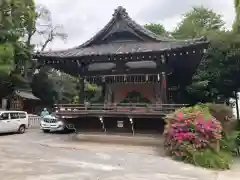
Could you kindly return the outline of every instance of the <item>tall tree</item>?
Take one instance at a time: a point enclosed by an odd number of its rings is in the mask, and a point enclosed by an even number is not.
[[[66,77],[69,77],[63,73],[59,73],[59,72],[49,67],[45,67],[40,69],[38,73],[33,74],[36,70],[37,65],[35,61],[31,61],[31,62],[27,64],[27,69],[32,68],[32,71],[25,70],[25,73],[29,73],[29,77],[33,77],[31,85],[34,94],[44,101],[45,103],[49,104],[53,103],[58,100],[68,100],[72,98],[76,93],[75,82]],[[55,39],[59,38],[62,40],[66,40],[67,36],[63,29],[62,25],[55,25],[52,21],[51,13],[44,5],[39,5],[36,9],[37,15],[36,28],[31,28],[26,32],[26,36],[28,40],[26,45],[31,48],[34,39],[41,39],[41,42],[35,42],[34,46],[35,50],[44,51],[49,43],[53,42]],[[44,86],[44,91],[43,89]]]
[[[198,6],[200,7],[195,7],[191,10],[185,14],[184,13],[183,19],[179,24],[177,28],[172,33],[173,36],[178,39],[193,38],[200,37],[206,34],[206,32],[211,31],[216,31],[223,29],[225,24],[223,20],[221,15],[217,14],[212,10],[204,7],[202,6]]]
[[[27,50],[24,44],[23,40],[24,36],[24,32],[26,28],[26,22],[30,19],[34,27],[35,19],[30,17],[35,17],[35,4],[33,0],[2,0],[0,3],[0,80],[1,98],[10,92],[8,88],[5,92],[6,87],[12,86],[12,83],[9,74],[16,70],[16,60],[17,58],[21,59]]]
[[[28,49],[32,52],[33,50],[37,50],[44,51],[48,44],[59,38],[66,41],[67,35],[64,31],[63,27],[60,25],[55,25],[52,21],[52,16],[50,10],[46,7],[42,5],[38,5],[35,10],[36,16],[36,25],[34,26],[30,23],[31,21],[26,23],[27,27],[25,33],[26,45]],[[28,61],[25,61],[24,66],[24,77],[27,78],[31,77],[33,72],[35,71],[35,61],[32,61],[31,53],[30,55],[29,53]],[[40,39],[40,41],[33,41],[36,39]],[[29,72],[29,68],[33,70]]]
[[[240,53],[240,41],[239,37],[231,32],[212,32],[211,35],[209,33],[208,37],[212,37],[211,39],[211,45],[207,53],[204,61],[199,68],[194,78],[193,84],[188,88],[193,94],[197,92],[198,96],[198,100],[209,101],[216,101],[220,98],[227,99],[233,96],[233,92],[237,90],[239,85],[238,74],[240,73],[239,68],[240,68],[240,64],[238,60]]]
[[[239,33],[240,31],[240,0],[234,0],[235,15],[235,20],[233,24],[233,32],[235,33]]]
[[[26,23],[30,18],[30,17],[34,17],[35,11],[34,13],[35,5],[35,4],[33,0],[2,0],[0,3],[0,31],[1,29],[0,38],[0,64],[1,66],[0,71],[3,72],[9,73],[13,70],[14,66],[14,59],[15,51],[17,47],[20,48],[21,46],[21,38],[23,38],[25,27],[26,29]],[[30,23],[34,24],[35,20],[36,19],[32,18],[32,22]]]
[[[50,10],[46,7],[42,5],[38,5],[36,10],[38,15],[36,27],[36,35],[41,37],[41,41],[38,43],[36,48],[41,51],[44,51],[48,44],[52,42],[53,40],[57,39],[66,40],[67,36],[67,34],[68,33],[64,32],[64,29],[62,25],[55,25],[52,20],[52,16]]]
[[[188,97],[191,97],[193,102],[204,101],[212,101],[216,100],[220,97],[226,98],[231,96],[233,87],[234,86],[232,80],[230,76],[232,70],[231,63],[234,62],[229,60],[229,56],[226,55],[231,53],[231,47],[232,47],[234,38],[231,34],[231,32],[224,31],[224,22],[222,19],[221,15],[217,14],[210,9],[205,8],[201,6],[199,7],[195,7],[190,11],[185,14],[183,19],[175,30],[172,34],[175,38],[183,39],[188,38],[195,38],[203,36],[206,36],[210,42],[210,47],[206,55],[204,60],[199,67],[193,79],[192,85],[187,88]],[[190,92],[192,96],[188,96]],[[237,43],[234,44],[237,46]]]

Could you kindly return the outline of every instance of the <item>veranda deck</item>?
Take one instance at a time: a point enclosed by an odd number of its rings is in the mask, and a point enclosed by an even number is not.
[[[169,113],[173,112],[175,109],[180,108],[185,106],[185,104],[142,104],[138,103],[136,104],[59,104],[55,105],[55,110],[57,115],[66,118],[87,117],[122,117],[143,118],[149,118],[160,117],[164,116]]]

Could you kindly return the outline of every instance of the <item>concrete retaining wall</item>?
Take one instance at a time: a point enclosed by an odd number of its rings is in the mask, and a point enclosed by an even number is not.
[[[139,146],[163,146],[163,139],[161,135],[157,136],[138,135],[132,136],[130,134],[126,135],[121,135],[103,134],[98,134],[84,133],[80,133],[76,135],[76,140],[84,142],[92,142],[112,144],[121,144]]]

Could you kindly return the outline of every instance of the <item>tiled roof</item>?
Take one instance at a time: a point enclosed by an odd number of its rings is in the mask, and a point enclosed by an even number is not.
[[[186,47],[204,43],[203,42],[200,38],[199,40],[178,41],[164,42],[137,42],[139,43],[133,42],[124,43],[122,42],[117,42],[109,44],[105,44],[90,46],[89,47],[73,49],[61,51],[56,51],[42,52],[38,55],[48,57],[58,57],[62,58],[73,57],[79,57],[93,55],[91,56],[98,55],[110,55],[138,53],[139,52],[164,51]]]
[[[38,98],[32,94],[33,93],[29,91],[17,90],[16,89],[15,94],[23,98],[34,100],[39,100],[39,98]]]

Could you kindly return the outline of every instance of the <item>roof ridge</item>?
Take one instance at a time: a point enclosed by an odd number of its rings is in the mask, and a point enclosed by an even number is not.
[[[170,40],[168,41],[172,40],[170,38],[166,38],[158,35],[151,31],[146,28],[138,23],[129,16],[127,15],[128,16],[124,16],[122,17],[126,19],[130,22],[133,23],[134,27],[133,25],[133,28],[137,27],[139,31],[140,30],[142,33],[146,34],[147,32],[147,35],[152,37],[154,39],[158,41],[166,41]]]

